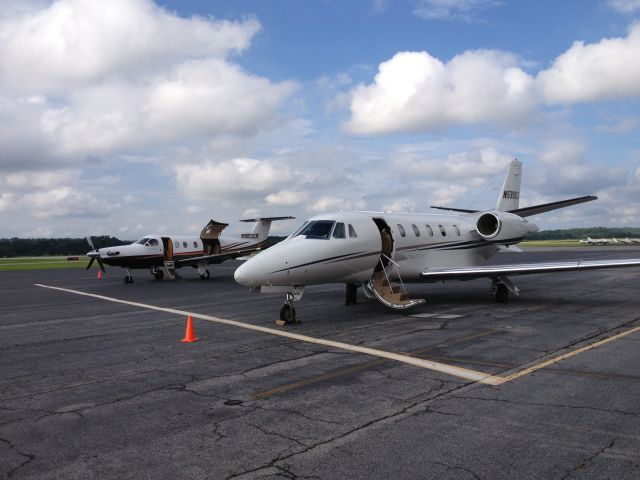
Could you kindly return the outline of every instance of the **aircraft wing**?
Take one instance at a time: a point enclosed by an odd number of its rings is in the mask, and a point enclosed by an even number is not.
[[[251,248],[241,249],[223,253],[206,255],[182,259],[176,259],[174,262],[177,267],[196,265],[202,263],[220,263],[229,259],[233,259],[251,254],[252,253],[263,249],[259,247],[253,247]]]
[[[430,269],[421,273],[420,277],[427,282],[433,281],[456,280],[469,280],[479,278],[494,278],[502,276],[514,276],[557,272],[615,268],[630,267],[640,267],[640,259],[623,259],[619,260],[605,260],[573,261],[549,263],[519,264],[439,269]]]

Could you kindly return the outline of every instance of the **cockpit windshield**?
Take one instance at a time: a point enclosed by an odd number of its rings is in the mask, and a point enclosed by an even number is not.
[[[316,221],[312,221],[308,223],[301,228],[296,235],[303,235],[310,239],[329,239],[334,225],[336,221],[324,220],[318,220]]]
[[[134,243],[149,246],[156,246],[159,244],[157,239],[153,238],[145,237]]]

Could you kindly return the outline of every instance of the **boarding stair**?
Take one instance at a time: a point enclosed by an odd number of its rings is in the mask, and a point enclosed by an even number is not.
[[[417,299],[411,298],[406,289],[400,275],[399,265],[383,253],[380,260],[381,268],[375,271],[367,285],[369,290],[380,302],[389,307],[395,309],[406,309],[425,302],[425,299]],[[397,282],[390,280],[389,269],[396,269],[395,276],[398,280]],[[383,261],[383,256],[387,261],[387,266]]]
[[[164,267],[167,274],[171,279],[176,278],[177,274],[173,260],[165,260],[164,263]]]

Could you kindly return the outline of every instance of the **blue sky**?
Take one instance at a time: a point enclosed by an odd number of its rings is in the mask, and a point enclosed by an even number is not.
[[[236,219],[257,215],[295,215],[298,220],[276,226],[276,233],[286,233],[306,217],[337,209],[428,211],[431,204],[491,209],[507,164],[515,156],[524,162],[522,206],[596,193],[600,201],[534,218],[541,227],[640,226],[640,0],[509,1],[505,0],[323,1],[281,1],[7,0],[0,9],[0,237],[79,236],[104,233],[131,240],[152,232],[197,233],[210,218],[231,223],[230,230],[238,229]]]

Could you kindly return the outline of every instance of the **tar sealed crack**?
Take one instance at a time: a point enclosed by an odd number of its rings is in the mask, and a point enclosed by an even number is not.
[[[0,442],[5,444],[13,451],[20,456],[26,458],[23,462],[14,468],[10,469],[6,471],[7,478],[12,478],[15,473],[19,470],[25,467],[25,466],[36,458],[36,456],[31,454],[20,451],[12,442],[4,438],[0,438]]]
[[[582,471],[599,456],[606,452],[608,450],[612,449],[617,439],[614,439],[607,445],[603,447],[586,458],[567,472],[562,478],[562,480],[568,479],[575,473]]]

